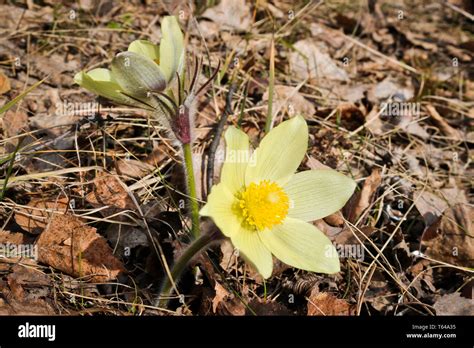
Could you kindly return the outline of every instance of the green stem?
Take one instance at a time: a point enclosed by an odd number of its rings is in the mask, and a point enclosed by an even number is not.
[[[171,296],[173,288],[171,280],[172,279],[174,281],[179,280],[183,272],[191,259],[195,256],[212,242],[215,238],[215,234],[206,234],[195,240],[191,245],[188,246],[188,247],[173,266],[171,272],[171,279],[169,277],[166,277],[163,283],[160,291],[158,300],[156,302],[156,306],[162,307],[166,307]],[[166,297],[163,299],[159,299],[163,295]]]
[[[184,160],[185,167],[187,179],[188,192],[191,210],[192,226],[191,230],[193,238],[197,239],[200,235],[199,224],[199,206],[197,198],[196,187],[193,166],[192,154],[191,143],[186,143],[188,144],[183,144]]]

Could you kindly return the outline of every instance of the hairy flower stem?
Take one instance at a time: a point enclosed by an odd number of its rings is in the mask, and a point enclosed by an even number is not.
[[[183,272],[191,259],[206,248],[212,241],[216,240],[216,234],[213,233],[209,234],[205,234],[198,238],[191,244],[188,247],[173,266],[171,272],[172,279],[175,281],[179,280]],[[155,304],[156,306],[166,308],[172,293],[173,288],[170,278],[166,277],[161,287],[158,298]],[[164,296],[163,300],[160,296]]]
[[[199,207],[197,198],[196,187],[193,165],[191,144],[188,143],[183,144],[184,160],[185,168],[187,179],[188,192],[190,204],[192,224],[191,231],[193,238],[196,239],[200,236],[199,223]]]

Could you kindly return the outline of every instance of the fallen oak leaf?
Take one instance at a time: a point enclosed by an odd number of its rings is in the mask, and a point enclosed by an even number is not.
[[[9,244],[7,243],[14,244],[23,244],[25,240],[25,235],[22,233],[16,233],[5,230],[1,230],[3,231],[0,231],[0,244]]]
[[[126,187],[116,176],[108,174],[100,175],[95,178],[93,190],[86,195],[85,199],[95,208],[103,208],[104,206],[108,207],[99,211],[105,217],[119,213],[125,210],[135,210],[136,207],[129,193],[126,189]]]
[[[37,240],[36,244],[38,248],[38,257],[39,261],[61,271],[76,277],[83,277],[87,276],[92,282],[106,282],[114,279],[121,273],[125,271],[125,269],[121,262],[113,255],[112,250],[105,239],[97,233],[96,229],[86,225],[77,217],[70,215],[55,215],[44,231]]]
[[[339,299],[332,294],[331,293],[321,292],[315,287],[308,298],[307,311],[307,316],[329,316],[340,315],[349,316],[354,314],[355,310],[354,306],[350,304],[345,300]]]
[[[60,214],[64,214],[68,208],[68,197],[64,197],[59,199],[50,198],[44,199],[32,199],[26,207],[20,207],[15,213],[15,222],[24,230],[34,235],[41,233],[46,226],[53,215]]]

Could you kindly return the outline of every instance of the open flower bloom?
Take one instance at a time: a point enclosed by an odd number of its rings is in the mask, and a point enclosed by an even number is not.
[[[110,70],[102,68],[94,69],[88,72],[83,71],[76,74],[74,78],[75,82],[86,89],[98,95],[117,103],[152,110],[156,109],[156,101],[150,97],[149,92],[162,92],[175,77],[177,73],[182,75],[184,58],[184,39],[177,20],[175,16],[165,16],[162,22],[162,39],[159,47],[146,40],[136,40],[129,45],[128,51],[119,53],[112,61]]]
[[[274,128],[262,140],[259,147],[250,155],[249,139],[246,134],[234,127],[230,127],[225,133],[226,145],[226,160],[221,171],[221,182],[212,188],[207,204],[200,211],[201,215],[211,217],[222,232],[230,239],[241,255],[255,267],[260,274],[266,278],[271,276],[273,266],[272,255],[291,266],[310,271],[332,274],[340,270],[339,258],[335,249],[330,240],[312,224],[308,222],[325,217],[342,208],[352,194],[356,186],[353,180],[333,170],[312,170],[295,173],[307,150],[308,138],[308,127],[302,116],[296,116]]]

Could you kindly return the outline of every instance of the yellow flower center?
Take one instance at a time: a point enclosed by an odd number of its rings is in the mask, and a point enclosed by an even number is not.
[[[254,229],[263,230],[267,228],[271,228],[276,225],[281,223],[287,215],[289,207],[289,199],[287,195],[279,185],[268,180],[264,180],[257,184],[253,182],[245,188],[238,196],[238,206],[244,222]]]

